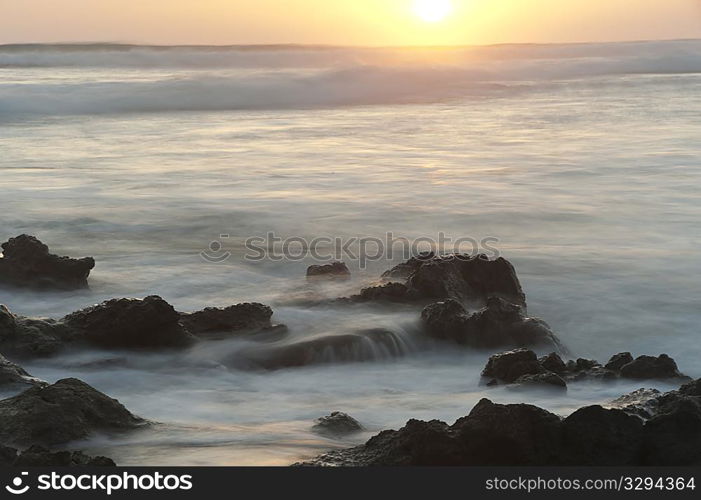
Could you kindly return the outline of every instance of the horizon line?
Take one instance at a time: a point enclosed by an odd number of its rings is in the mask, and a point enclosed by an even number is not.
[[[481,48],[519,46],[546,46],[616,44],[629,44],[659,42],[684,42],[701,41],[701,38],[640,39],[609,41],[581,41],[559,42],[508,42],[485,44],[471,44],[401,45],[353,45],[313,43],[262,43],[240,44],[163,44],[109,41],[75,41],[53,42],[22,42],[0,43],[0,48],[65,47],[77,48],[84,47],[99,47],[170,49],[184,48],[193,49],[232,49],[247,50],[286,49],[327,50],[352,49],[440,49]]]

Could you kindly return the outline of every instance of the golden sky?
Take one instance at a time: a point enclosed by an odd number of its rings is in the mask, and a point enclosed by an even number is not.
[[[452,0],[453,12],[441,22],[428,23],[420,18],[413,7],[416,0],[0,0],[0,43],[98,41],[168,44],[245,44],[292,43],[348,45],[449,45],[536,42],[597,41],[685,38],[701,38],[701,0]]]

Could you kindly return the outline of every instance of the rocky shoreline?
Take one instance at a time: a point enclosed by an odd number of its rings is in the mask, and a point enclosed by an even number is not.
[[[333,302],[338,305],[402,303],[416,308],[417,335],[422,339],[458,349],[500,350],[489,358],[482,374],[485,386],[504,385],[516,389],[567,390],[568,385],[584,380],[602,383],[618,379],[679,381],[681,389],[664,394],[645,389],[619,399],[618,407],[587,406],[564,418],[527,404],[500,405],[483,398],[468,415],[451,424],[411,420],[400,431],[384,431],[358,447],[328,453],[301,465],[325,466],[406,465],[685,465],[701,463],[701,383],[684,376],[669,355],[633,357],[629,352],[616,354],[606,363],[583,359],[568,359],[569,351],[545,321],[528,316],[526,298],[513,266],[503,258],[491,260],[484,256],[450,255],[442,257],[428,252],[390,269],[375,284]],[[55,319],[27,318],[0,307],[0,386],[27,390],[0,402],[0,465],[115,465],[108,457],[89,457],[77,451],[51,450],[98,433],[131,432],[150,423],[131,413],[118,402],[74,377],[49,384],[30,375],[14,361],[55,356],[67,351],[83,349],[116,349],[126,351],[183,351],[199,343],[237,337],[254,342],[226,363],[231,370],[280,370],[333,361],[358,362],[405,356],[410,349],[395,332],[378,328],[301,340],[289,339],[287,326],[273,323],[273,310],[264,304],[246,303],[191,312],[180,312],[161,297],[115,298]],[[89,274],[95,263],[93,258],[74,259],[50,254],[48,247],[34,237],[22,235],[3,243],[4,256],[0,260],[0,283],[9,286],[70,289],[87,287]],[[336,412],[318,420],[312,431],[322,434],[346,434],[363,430],[362,424],[344,413]],[[311,287],[321,280],[349,280],[350,272],[344,263],[310,267],[306,278]]]

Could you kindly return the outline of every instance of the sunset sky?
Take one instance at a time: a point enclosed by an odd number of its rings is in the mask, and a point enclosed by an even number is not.
[[[701,38],[701,0],[452,0],[451,13],[441,12],[443,0],[435,0],[437,6],[417,10],[416,0],[36,0],[0,0],[0,43],[106,41],[163,44],[254,44],[287,43],[350,45],[450,45],[528,42],[605,41],[682,38]]]

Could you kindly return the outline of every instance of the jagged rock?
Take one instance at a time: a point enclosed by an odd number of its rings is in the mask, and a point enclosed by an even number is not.
[[[363,430],[363,426],[355,419],[346,413],[340,412],[333,412],[330,415],[317,419],[316,424],[311,428],[316,432],[320,434],[341,436],[356,433]]]
[[[605,366],[606,369],[614,371],[620,371],[622,367],[634,361],[634,359],[630,352],[624,352],[615,355],[611,357],[611,358]]]
[[[421,318],[427,333],[434,338],[453,341],[459,344],[478,348],[544,346],[558,350],[563,350],[559,341],[546,323],[539,319],[527,317],[523,308],[516,304],[510,303],[500,298],[494,297],[487,300],[487,306],[471,315],[456,301],[450,300],[429,305],[422,312]]]
[[[144,420],[133,415],[116,400],[109,397],[77,379],[64,379],[45,387],[34,387],[16,396],[0,401],[0,444],[27,446],[35,445],[48,446],[62,444],[74,440],[86,438],[94,432],[103,431],[116,431],[132,429],[144,424]]]
[[[546,373],[530,374],[521,376],[513,383],[511,387],[528,387],[551,388],[562,390],[567,390],[567,383],[562,377],[555,373],[551,372],[544,372]]]
[[[345,263],[341,262],[333,262],[325,265],[313,265],[308,268],[306,273],[307,279],[317,279],[321,278],[330,279],[349,279],[351,276],[351,272]]]
[[[638,379],[656,379],[679,378],[686,378],[678,370],[676,362],[665,353],[656,358],[652,356],[641,356],[629,363],[621,367],[620,372],[621,376],[625,378]]]
[[[503,258],[492,260],[483,255],[472,256],[459,254],[440,256],[429,253],[401,264],[382,275],[386,279],[402,280],[406,282],[388,284],[367,288],[352,299],[360,301],[378,300],[403,301],[454,299],[461,302],[472,302],[485,303],[489,297],[498,297],[525,307],[525,297],[513,266]]]
[[[12,465],[16,467],[55,467],[78,466],[117,466],[112,459],[102,456],[93,457],[86,455],[80,451],[61,451],[53,452],[41,446],[32,446],[17,456]]]
[[[482,373],[482,377],[493,378],[503,382],[510,383],[514,382],[521,377],[525,375],[535,375],[545,372],[539,363],[536,355],[533,351],[525,349],[518,349],[496,354],[490,357],[486,366]]]
[[[77,259],[50,254],[48,247],[35,237],[24,234],[8,240],[2,244],[3,256],[0,260],[0,282],[17,286],[44,288],[77,289],[87,287],[87,277],[96,264],[92,257]]]
[[[380,329],[371,329],[343,335],[332,335],[280,345],[268,345],[241,350],[227,363],[241,369],[256,369],[275,370],[285,368],[298,367],[331,362],[356,362],[395,358],[406,354],[407,350],[405,344],[397,334],[388,330]]]
[[[203,310],[191,313],[180,313],[180,320],[189,332],[199,337],[211,338],[216,337],[226,337],[232,334],[248,334],[265,330],[269,331],[273,329],[281,331],[287,329],[282,325],[272,325],[271,320],[273,313],[271,307],[258,303],[244,303],[222,308],[207,308]]]
[[[156,348],[189,346],[195,339],[180,323],[180,314],[168,303],[159,296],[149,296],[142,300],[136,299],[114,299],[70,314],[62,319],[63,324],[76,333],[74,334],[92,345],[109,348]]]
[[[543,369],[561,375],[567,371],[567,367],[561,357],[556,353],[554,352],[542,357],[538,360]]]
[[[596,405],[579,409],[564,420],[563,425],[563,448],[565,464],[595,466],[626,466],[640,464],[641,460],[643,437],[643,421],[639,418],[617,409],[605,409],[600,406]]]
[[[0,386],[17,385],[26,385],[30,386],[39,385],[46,385],[46,382],[31,376],[31,375],[18,365],[10,361],[0,354]]]

